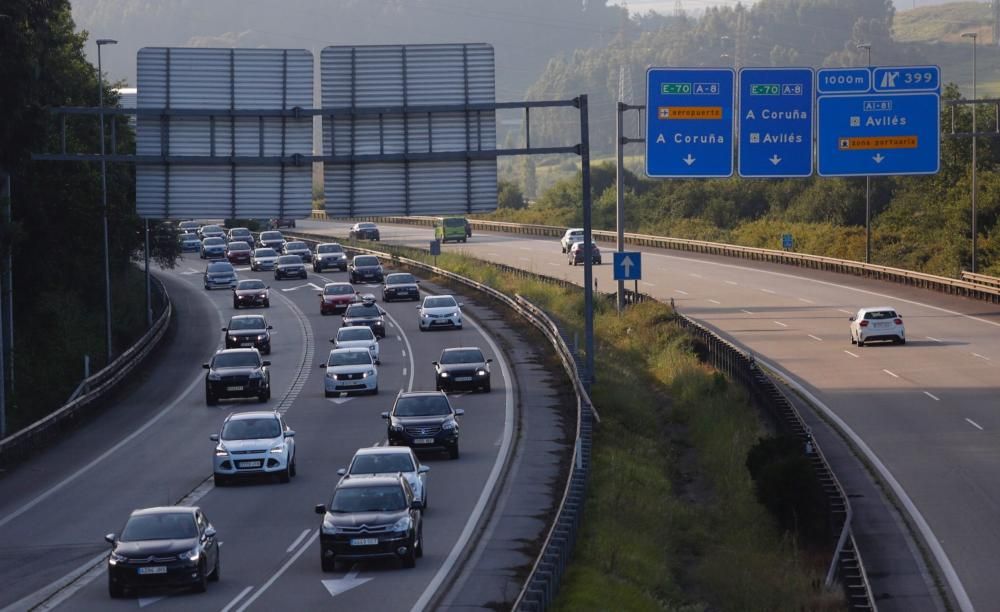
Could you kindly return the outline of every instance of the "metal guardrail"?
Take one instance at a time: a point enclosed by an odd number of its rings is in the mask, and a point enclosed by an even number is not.
[[[100,404],[99,400],[106,396],[154,350],[168,328],[172,315],[172,304],[165,288],[159,280],[152,277],[165,302],[165,308],[149,330],[128,349],[99,371],[84,380],[74,393],[74,397],[57,410],[0,441],[0,465],[9,465],[23,459],[61,431],[67,429],[95,410]]]
[[[1000,303],[1000,285],[963,279],[956,279],[891,267],[808,254],[695,240],[665,237],[625,232],[625,243],[656,248],[678,250],[784,264],[848,274],[909,285],[967,297]],[[469,219],[472,229],[554,237],[561,237],[566,228],[559,226],[536,225]],[[358,217],[363,220],[395,224],[432,225],[438,217]],[[618,239],[614,231],[593,230],[594,240],[613,243]],[[313,211],[313,219],[322,220],[328,219],[324,211]]]
[[[966,271],[962,271],[961,276],[963,280],[979,284],[1000,288],[1000,278],[990,276]]]

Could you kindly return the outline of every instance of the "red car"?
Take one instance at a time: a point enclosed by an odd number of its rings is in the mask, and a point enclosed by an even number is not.
[[[252,249],[248,243],[240,241],[236,241],[234,242],[230,242],[227,246],[226,256],[229,262],[233,264],[243,263],[249,265],[252,254]]]
[[[320,311],[322,315],[331,314],[341,311],[346,310],[347,306],[357,301],[357,293],[351,284],[346,282],[334,282],[325,284],[322,292],[318,294],[321,298],[320,305]]]

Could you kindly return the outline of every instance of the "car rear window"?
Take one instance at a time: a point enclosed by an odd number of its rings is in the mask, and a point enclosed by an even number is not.
[[[411,459],[408,454],[400,453],[385,454],[378,453],[374,454],[357,455],[351,467],[350,474],[372,474],[406,472],[411,472],[415,470]]]
[[[444,225],[450,227],[462,227],[464,230],[465,224],[465,219],[461,218],[446,218],[443,222]]]
[[[896,311],[888,310],[884,310],[880,311],[870,311],[865,313],[864,319],[869,320],[878,320],[893,319],[897,317]]]
[[[359,267],[378,266],[379,264],[377,257],[371,256],[365,256],[363,257],[356,257],[354,260],[354,266]]]

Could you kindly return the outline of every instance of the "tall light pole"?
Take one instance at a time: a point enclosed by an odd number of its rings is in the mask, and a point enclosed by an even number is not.
[[[106,319],[106,339],[107,363],[111,363],[113,354],[112,343],[111,294],[109,255],[109,238],[106,172],[105,145],[104,115],[102,111],[99,115],[100,119],[100,143],[101,165],[102,203],[105,293],[106,305],[105,311]],[[103,109],[103,76],[101,58],[101,47],[105,45],[115,45],[118,41],[111,39],[96,39],[98,49],[99,103],[99,108]]]
[[[973,81],[972,128],[972,162],[971,195],[972,255],[971,262],[971,273],[977,273],[977,208],[976,204],[977,190],[977,118],[976,109],[977,91],[976,58],[977,32],[967,32],[960,35],[964,38],[971,38],[973,42],[973,66],[972,77]]]
[[[866,239],[865,254],[865,263],[871,263],[871,229],[870,225],[871,207],[871,175],[866,176],[866,189],[865,193],[866,197],[865,220]],[[867,66],[871,67],[871,43],[858,43],[857,49],[864,49],[867,53]]]

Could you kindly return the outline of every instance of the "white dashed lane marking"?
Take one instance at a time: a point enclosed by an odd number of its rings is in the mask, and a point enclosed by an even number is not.
[[[899,377],[898,375],[886,369],[883,369],[882,371],[891,376],[898,379]]]
[[[782,327],[788,328],[788,325],[778,321],[773,321],[773,323],[774,323]]]
[[[808,337],[817,341],[823,341],[823,339],[814,335],[809,334]]]
[[[984,428],[975,422],[970,419],[966,418],[965,417],[965,421],[981,431],[985,430],[984,429]]]
[[[927,396],[931,398],[936,401],[940,401],[940,398],[939,398],[933,394],[927,391],[922,392]]]
[[[860,356],[850,351],[844,350],[843,352],[855,358],[860,358]]]

